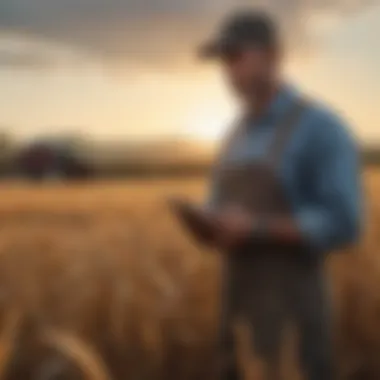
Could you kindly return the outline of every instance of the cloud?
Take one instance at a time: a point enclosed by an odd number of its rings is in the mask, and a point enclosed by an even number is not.
[[[309,21],[309,16],[314,12],[326,11],[344,15],[350,12],[356,12],[368,4],[358,0],[258,0],[254,1],[240,0],[0,0],[0,33],[12,34],[49,42],[64,47],[116,61],[138,61],[145,64],[177,63],[191,59],[192,48],[209,33],[220,16],[233,8],[254,5],[266,8],[276,15],[289,35],[302,35]],[[4,62],[19,64],[38,64],[38,58],[30,56],[15,56],[11,55],[4,56]]]
[[[45,69],[51,67],[52,63],[50,59],[48,59],[45,55],[41,55],[37,53],[31,52],[17,52],[5,51],[0,49],[0,67],[5,67],[25,69],[25,68],[40,69]]]

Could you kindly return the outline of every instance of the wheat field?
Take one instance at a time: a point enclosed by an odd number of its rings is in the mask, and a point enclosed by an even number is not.
[[[178,226],[166,208],[164,199],[171,194],[183,194],[197,200],[202,198],[204,183],[199,180],[164,181],[114,182],[66,186],[62,185],[33,186],[13,183],[0,185],[0,379],[62,380],[74,379],[109,380],[113,379],[148,380],[175,380],[211,379],[215,371],[215,341],[218,320],[219,260],[217,253],[200,250]],[[340,379],[380,379],[380,205],[377,200],[380,189],[380,173],[369,169],[364,176],[369,201],[366,233],[361,244],[350,251],[331,256],[326,266],[331,278],[335,311],[336,353]],[[248,348],[246,326],[237,325],[236,329],[243,374],[247,380],[263,380],[262,364]],[[289,339],[284,340],[283,365],[283,380],[303,379],[295,354],[296,340],[290,330]]]

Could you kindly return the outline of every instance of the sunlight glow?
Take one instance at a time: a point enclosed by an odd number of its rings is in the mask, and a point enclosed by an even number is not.
[[[187,137],[208,141],[215,141],[221,138],[230,123],[231,117],[233,113],[232,106],[229,106],[221,102],[221,104],[203,104],[194,108],[193,112],[188,117],[184,127],[183,132]]]

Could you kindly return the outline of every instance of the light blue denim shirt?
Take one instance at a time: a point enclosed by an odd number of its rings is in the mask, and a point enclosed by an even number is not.
[[[313,251],[322,252],[330,251],[352,243],[359,237],[362,218],[362,194],[358,151],[355,143],[344,123],[334,114],[322,105],[310,102],[298,122],[283,152],[281,163],[277,169],[279,177],[293,210],[294,217],[305,240]],[[263,158],[274,136],[275,131],[285,113],[289,110],[298,95],[297,90],[289,86],[283,86],[265,114],[229,147],[223,152],[215,167],[209,201],[210,205],[217,203],[218,189],[218,169],[226,162],[249,162]]]

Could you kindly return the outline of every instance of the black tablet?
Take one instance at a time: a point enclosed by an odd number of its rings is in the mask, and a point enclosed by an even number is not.
[[[214,239],[215,224],[213,220],[212,215],[200,207],[186,200],[180,199],[171,199],[169,202],[170,207],[181,223],[186,229],[189,232],[200,242],[206,244],[210,244]]]

